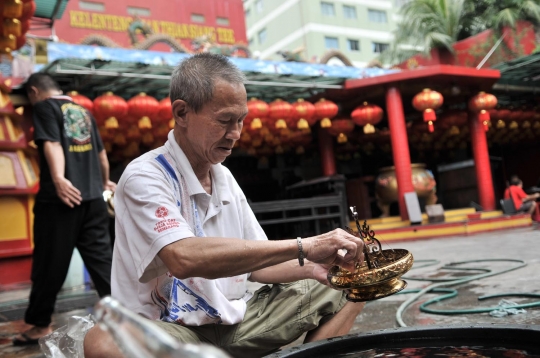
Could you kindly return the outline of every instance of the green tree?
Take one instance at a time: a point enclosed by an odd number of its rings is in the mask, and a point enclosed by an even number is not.
[[[382,61],[386,63],[390,62],[395,63],[400,62],[418,53],[429,54],[432,48],[443,48],[453,52],[452,44],[456,42],[461,29],[461,23],[464,13],[464,0],[413,0],[403,5],[400,11],[401,19],[394,34],[394,40],[387,50],[381,54]]]
[[[503,28],[508,26],[514,29],[518,20],[528,20],[536,26],[540,23],[540,0],[467,0],[465,3],[462,27],[459,40],[476,34],[487,29],[494,29],[496,33],[500,35]]]
[[[401,19],[394,34],[394,41],[379,59],[386,63],[399,63],[416,54],[421,53],[428,55],[433,48],[443,49],[453,52],[452,43],[491,28],[499,38],[504,27],[508,26],[514,28],[518,20],[528,20],[536,26],[540,23],[540,0],[412,0],[404,5],[400,10]]]

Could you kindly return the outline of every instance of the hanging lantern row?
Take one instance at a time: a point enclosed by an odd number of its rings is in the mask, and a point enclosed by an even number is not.
[[[167,124],[171,129],[174,125],[174,121],[172,118],[172,107],[170,99],[167,97],[158,102],[156,99],[142,92],[126,101],[121,97],[109,92],[97,97],[93,101],[75,91],[72,91],[67,94],[72,98],[74,102],[82,106],[91,112],[94,116],[98,125],[103,125],[108,128],[112,129],[120,127],[120,124],[136,124],[140,130],[145,130],[153,128],[156,124]]]
[[[245,126],[249,126],[250,129],[255,130],[262,128],[265,123],[269,126],[279,129],[284,129],[288,128],[306,130],[317,123],[317,121],[321,121],[321,127],[325,128],[331,126],[331,120],[338,112],[338,106],[331,101],[323,99],[319,100],[315,105],[302,99],[298,99],[298,101],[291,104],[279,98],[268,104],[261,100],[253,98],[248,101],[248,114],[245,120]]]
[[[36,3],[32,0],[2,0],[0,3],[0,54],[10,54],[11,52],[20,48],[26,43],[26,34],[30,27],[30,19],[36,11]]]
[[[174,119],[172,119],[172,105],[168,97],[158,102],[156,99],[141,92],[127,101],[121,97],[109,92],[97,97],[93,101],[75,91],[67,92],[73,101],[90,111],[95,117],[102,139],[106,145],[106,149],[110,152],[113,145],[122,148],[120,158],[132,158],[140,154],[139,143],[151,148],[161,145],[169,132],[174,126]]]

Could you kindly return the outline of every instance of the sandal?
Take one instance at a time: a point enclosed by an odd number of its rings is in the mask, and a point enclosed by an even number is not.
[[[20,338],[14,338],[13,341],[13,345],[16,346],[20,346],[37,345],[39,342],[39,338],[33,338],[29,337],[26,333],[21,333],[21,335],[24,339],[25,340],[18,339]]]

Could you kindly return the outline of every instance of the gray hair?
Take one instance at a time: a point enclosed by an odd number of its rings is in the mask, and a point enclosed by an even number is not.
[[[208,53],[201,53],[192,56],[182,61],[174,70],[171,77],[170,90],[171,103],[178,99],[184,100],[196,113],[208,102],[211,101],[215,82],[220,79],[233,84],[243,83],[246,79],[244,75],[237,66],[232,63],[223,55]]]

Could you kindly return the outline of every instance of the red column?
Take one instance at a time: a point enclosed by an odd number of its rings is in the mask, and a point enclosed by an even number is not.
[[[482,123],[478,120],[478,114],[469,112],[469,122],[471,137],[472,148],[474,157],[478,191],[480,204],[484,210],[495,210],[495,203],[494,190],[490,165],[489,155],[485,130]]]
[[[319,127],[318,132],[321,161],[323,173],[323,176],[332,176],[336,174],[336,167],[332,136],[324,129]]]
[[[402,220],[408,220],[408,214],[404,198],[404,194],[408,192],[413,192],[414,188],[412,182],[412,174],[408,141],[402,101],[401,95],[398,88],[392,87],[386,91],[386,103],[394,163],[398,189],[398,199],[400,214]]]

